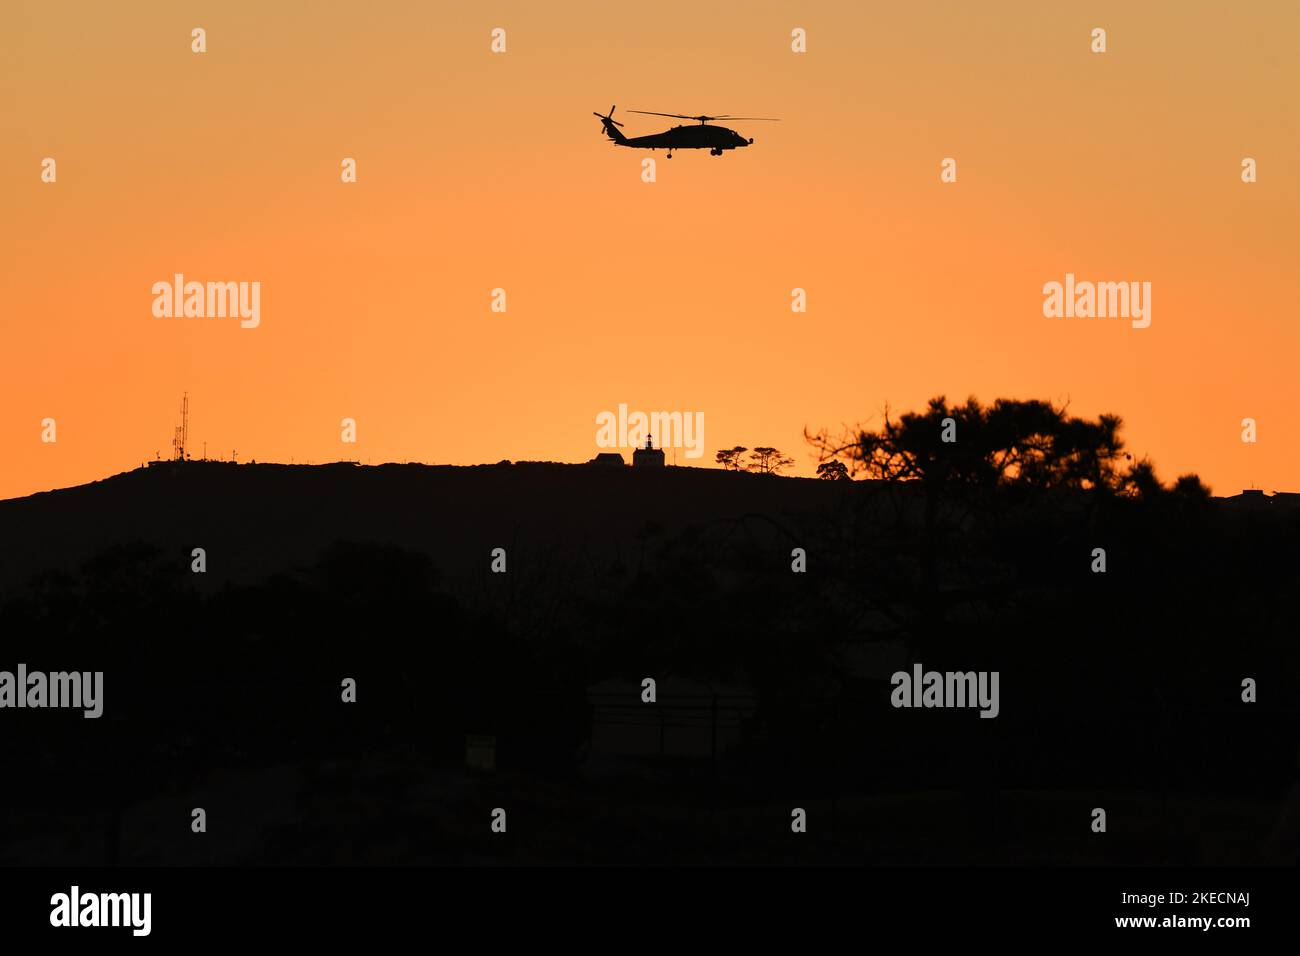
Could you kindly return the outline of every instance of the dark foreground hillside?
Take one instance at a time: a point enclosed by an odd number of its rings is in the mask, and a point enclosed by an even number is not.
[[[318,467],[192,463],[133,472],[87,486],[0,503],[0,671],[104,671],[104,716],[43,709],[3,709],[0,863],[775,862],[1025,862],[1294,863],[1300,832],[1296,634],[1300,632],[1300,523],[1288,512],[1043,495],[929,507],[905,484],[799,480],[685,468],[653,472],[558,465]],[[926,670],[999,672],[999,711],[891,707],[891,674],[919,663]],[[791,832],[793,808],[806,810],[807,833]],[[206,811],[207,833],[191,831],[193,809]],[[642,701],[643,679],[657,681],[657,702]],[[1106,809],[1106,833],[1092,831],[1093,809]],[[506,810],[506,833],[491,831],[494,809]],[[1106,550],[1106,572],[1092,570],[1096,547]],[[355,680],[356,702],[343,701],[343,681]],[[203,548],[206,571],[193,572],[194,549]],[[505,572],[493,572],[495,548],[504,549]]]

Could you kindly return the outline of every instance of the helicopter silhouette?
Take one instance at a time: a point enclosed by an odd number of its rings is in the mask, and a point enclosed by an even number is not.
[[[780,121],[774,118],[723,116],[695,116],[647,111],[628,110],[633,113],[696,120],[699,125],[679,125],[661,133],[629,138],[620,131],[623,124],[611,118],[616,107],[612,105],[609,114],[592,113],[601,119],[604,132],[615,145],[643,149],[667,149],[670,160],[674,149],[710,149],[710,155],[721,156],[725,151],[748,146],[754,142],[753,138],[746,139],[730,128],[707,125],[714,120],[743,120]]]

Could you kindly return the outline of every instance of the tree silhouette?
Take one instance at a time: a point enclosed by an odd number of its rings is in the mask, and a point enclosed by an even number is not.
[[[716,461],[727,470],[742,470],[744,466],[740,459],[741,454],[749,450],[743,446],[736,446],[730,449],[720,450],[716,453]]]
[[[974,397],[959,405],[949,405],[943,395],[930,400],[925,411],[906,413],[895,419],[886,408],[883,425],[875,432],[858,426],[836,441],[826,431],[806,436],[820,454],[821,462],[840,460],[852,472],[887,481],[918,480],[931,489],[984,491],[1013,488],[1041,491],[1052,489],[1096,490],[1102,493],[1147,496],[1167,491],[1156,478],[1153,466],[1145,460],[1134,462],[1119,436],[1123,421],[1117,415],[1103,414],[1093,421],[1069,415],[1065,407],[1038,400],[998,400],[984,407]],[[1194,475],[1187,475],[1175,486],[1190,496],[1208,492]]]
[[[818,478],[826,480],[852,480],[845,463],[837,459],[821,462],[817,467],[816,471]]]
[[[778,474],[780,470],[793,464],[795,460],[782,454],[778,449],[771,447],[757,447],[751,452],[748,470],[761,474]]]

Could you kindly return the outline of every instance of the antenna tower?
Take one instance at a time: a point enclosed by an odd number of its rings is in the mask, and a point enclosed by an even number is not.
[[[181,414],[182,421],[180,425],[176,427],[173,440],[174,460],[180,461],[186,459],[186,447],[188,436],[188,395],[186,391],[183,395]]]

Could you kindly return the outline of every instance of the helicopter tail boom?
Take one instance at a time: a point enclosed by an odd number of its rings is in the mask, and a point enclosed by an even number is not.
[[[611,122],[607,121],[604,124],[604,129],[609,138],[619,144],[627,142],[627,137],[616,127]]]

